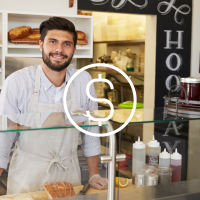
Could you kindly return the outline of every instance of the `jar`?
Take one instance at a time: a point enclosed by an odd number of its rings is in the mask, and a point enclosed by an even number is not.
[[[150,163],[152,164],[144,164],[142,169],[140,170],[143,172],[147,174],[156,174],[158,166],[158,164],[154,163]]]
[[[162,184],[171,183],[172,175],[172,168],[168,167],[159,167],[157,170],[158,180],[158,184]]]
[[[146,178],[145,173],[141,172],[137,172],[136,174],[135,172],[135,187],[144,187],[145,186],[145,182]]]
[[[126,66],[126,70],[129,72],[133,72],[134,70],[133,66],[133,62],[129,61],[130,62],[127,62]]]
[[[146,186],[151,186],[159,184],[158,183],[158,175],[156,174],[146,174]]]
[[[188,78],[181,78],[180,81],[181,86],[183,86],[185,88],[188,98],[188,100],[195,101],[199,101],[200,103],[200,78],[196,78],[190,77]],[[184,100],[185,100],[185,93],[183,89],[181,88],[181,99]],[[185,106],[190,105],[196,105],[194,104],[189,104],[183,103],[181,104]]]

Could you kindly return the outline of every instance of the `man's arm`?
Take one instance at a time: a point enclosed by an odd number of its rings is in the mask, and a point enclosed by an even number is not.
[[[10,75],[5,81],[1,92],[0,99],[0,115],[10,115],[19,114],[20,112],[18,108],[18,104],[17,99],[19,94],[18,89],[18,85],[12,77],[12,75]],[[6,169],[10,158],[10,153],[12,145],[16,137],[16,132],[3,132],[5,133],[0,133],[0,176],[2,173],[3,169]]]
[[[89,177],[90,179],[93,175],[98,174],[99,174],[98,163],[99,159],[99,155],[95,155],[97,156],[87,157],[87,161],[89,170]]]

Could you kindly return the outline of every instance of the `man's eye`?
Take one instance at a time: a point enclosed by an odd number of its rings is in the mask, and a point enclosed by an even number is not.
[[[70,44],[69,43],[65,43],[65,46],[70,46]]]
[[[56,42],[54,41],[50,41],[50,43],[54,44]]]

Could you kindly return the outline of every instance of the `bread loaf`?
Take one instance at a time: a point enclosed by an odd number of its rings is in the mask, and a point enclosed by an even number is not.
[[[32,196],[29,194],[19,194],[17,195],[12,197],[13,200],[33,200]]]
[[[66,197],[72,196],[75,196],[76,195],[72,185],[69,183],[64,181],[62,182],[65,188],[66,193],[65,191]]]
[[[60,197],[58,196],[57,196],[56,192],[54,190],[48,182],[46,182],[43,186],[43,187],[47,193],[49,199],[56,199]]]
[[[8,39],[12,39],[10,40],[22,38],[27,36],[31,34],[32,34],[32,30],[30,26],[19,26],[21,27],[17,27],[12,29],[8,32]]]
[[[74,196],[76,195],[72,185],[70,183],[66,182],[62,181],[64,182],[49,183],[45,183],[43,186],[45,190],[47,193],[49,199],[52,199],[61,198]]]
[[[86,34],[84,32],[80,31],[76,31],[77,33],[77,39],[85,39],[86,38]]]
[[[84,45],[88,43],[86,39],[81,39],[83,40],[77,39],[77,45]]]
[[[74,3],[74,0],[69,0],[69,6],[70,8],[73,7]]]
[[[14,43],[16,44],[17,41],[17,44],[30,44],[38,45],[39,44],[40,36],[42,36],[38,33],[34,33],[34,31],[32,34],[26,37],[18,39],[12,40],[9,42]],[[35,41],[37,43],[32,43],[28,41]],[[20,43],[20,41],[26,41],[28,42],[22,42]]]
[[[33,28],[32,31],[32,33],[40,33],[40,29],[38,28]]]
[[[50,187],[51,186],[53,190],[60,199],[60,193],[57,187],[54,183],[50,183]]]

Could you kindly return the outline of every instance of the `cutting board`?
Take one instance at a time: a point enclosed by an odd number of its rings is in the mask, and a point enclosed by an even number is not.
[[[35,200],[48,200],[48,197],[46,191],[36,191],[38,192],[33,192],[29,193],[32,197]],[[87,194],[102,193],[107,193],[107,190],[98,190],[93,188],[89,188],[87,192]],[[135,188],[135,187],[132,183],[131,181],[133,180],[129,179],[129,183],[127,187],[123,188],[119,188],[119,190],[123,190]],[[84,187],[82,186],[78,186],[74,187],[74,188],[76,195],[80,192],[79,191]],[[13,198],[11,197],[16,196],[16,194],[14,195],[10,195],[0,196],[0,200],[2,199],[9,198]],[[118,189],[116,186],[116,190]],[[18,194],[17,194],[18,196],[20,195]]]

